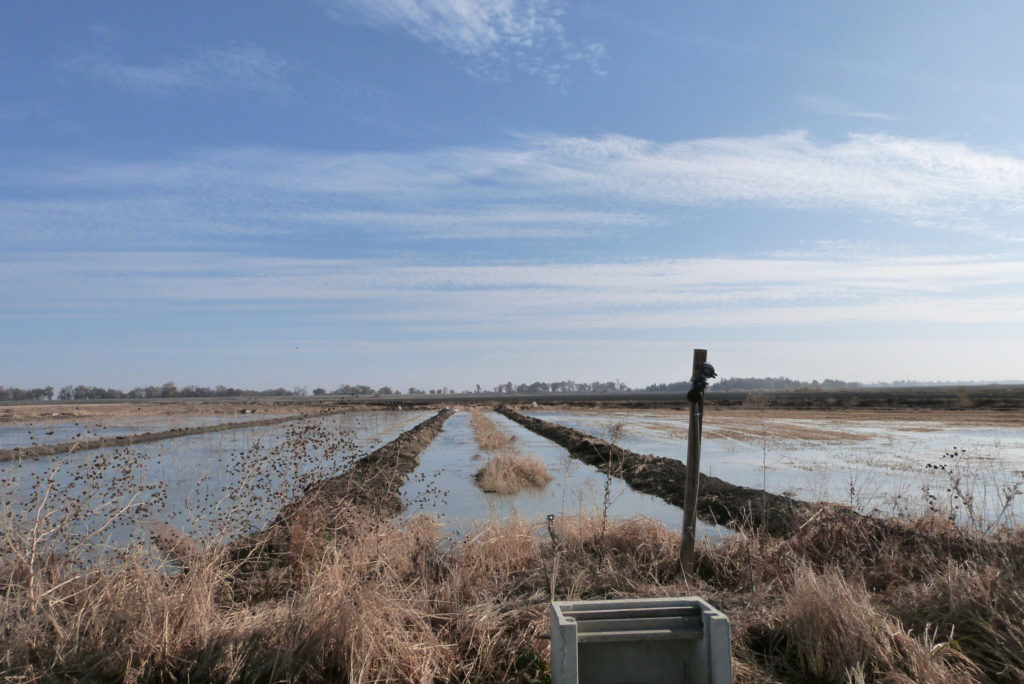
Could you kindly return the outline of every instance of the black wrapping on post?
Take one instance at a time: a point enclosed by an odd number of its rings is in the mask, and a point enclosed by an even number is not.
[[[687,398],[690,402],[695,403],[702,402],[709,380],[717,377],[714,367],[709,363],[705,362],[694,366],[691,380],[692,386],[687,394]]]

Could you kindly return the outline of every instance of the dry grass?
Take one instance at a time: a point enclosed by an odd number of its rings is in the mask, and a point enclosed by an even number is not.
[[[547,617],[549,600],[700,595],[731,617],[736,682],[1024,682],[1024,529],[1003,528],[986,535],[941,518],[886,522],[853,514],[848,508],[824,506],[785,539],[749,530],[697,548],[697,570],[691,577],[679,573],[679,534],[650,519],[559,518],[549,525],[532,525],[522,520],[491,521],[456,543],[441,539],[431,520],[382,521],[372,509],[355,503],[333,507],[328,517],[311,513],[289,517],[283,539],[271,563],[254,547],[248,557],[213,543],[198,544],[165,530],[158,541],[186,566],[182,571],[155,559],[148,540],[119,555],[68,554],[66,519],[71,493],[58,499],[66,518],[17,514],[0,497],[0,680],[27,681],[546,681],[549,643]],[[41,479],[42,491],[61,494]]]
[[[916,546],[902,562],[918,573],[890,574],[887,586],[872,589],[870,568],[899,545],[883,539],[869,562],[838,565],[821,558],[817,531],[786,540],[739,534],[718,545],[700,544],[697,577],[683,577],[677,567],[679,536],[653,520],[611,521],[602,535],[600,518],[563,518],[546,530],[517,519],[486,524],[455,546],[443,543],[430,519],[416,518],[402,524],[373,521],[353,508],[346,535],[334,537],[324,530],[293,531],[301,549],[260,599],[238,599],[239,563],[215,549],[192,552],[188,572],[170,573],[141,552],[84,571],[47,555],[30,567],[5,561],[0,579],[0,675],[9,680],[34,681],[61,678],[145,681],[189,680],[252,681],[522,681],[546,674],[548,600],[700,594],[731,616],[735,673],[738,682],[931,682],[1020,681],[1024,675],[1024,594],[1021,590],[1021,540],[1015,536],[942,558]],[[808,524],[837,534],[836,524],[819,517]],[[862,540],[862,530],[851,529],[847,539]]]
[[[819,573],[807,565],[801,565],[791,577],[791,585],[783,595],[776,614],[778,622],[777,634],[788,652],[785,665],[796,679],[839,682],[877,680],[916,682],[962,682],[974,680],[980,673],[968,660],[956,657],[952,648],[935,648],[935,632],[922,634],[923,639],[915,639],[900,622],[876,605],[860,578],[847,579],[834,567]]]
[[[518,455],[499,455],[491,458],[475,475],[476,484],[485,492],[503,494],[515,494],[527,488],[543,488],[553,479],[542,462],[534,458]]]
[[[502,431],[479,408],[470,411],[470,419],[477,445],[491,456],[487,462],[475,475],[475,483],[485,492],[509,495],[518,493],[527,488],[543,488],[553,479],[542,462],[535,458],[523,455],[516,446],[514,437]]]
[[[470,421],[476,443],[481,450],[491,454],[496,454],[508,452],[515,450],[515,438],[500,430],[495,423],[486,416],[481,409],[470,409]]]

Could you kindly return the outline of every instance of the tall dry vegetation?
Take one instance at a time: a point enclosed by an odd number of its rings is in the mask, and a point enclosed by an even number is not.
[[[470,409],[470,421],[476,443],[482,451],[493,454],[513,451],[515,447],[515,438],[499,429],[495,423],[486,416],[481,409]]]
[[[273,554],[255,545],[246,553],[211,542],[188,550],[181,566],[155,560],[147,543],[88,564],[65,554],[63,519],[50,517],[44,508],[17,512],[5,503],[0,520],[0,677],[12,681],[88,680],[111,681],[543,681],[548,674],[547,607],[551,599],[701,595],[728,614],[733,626],[734,671],[738,682],[1024,682],[1024,530],[1006,527],[985,534],[938,517],[904,522],[861,517],[841,506],[822,506],[785,539],[747,529],[720,542],[699,544],[695,575],[682,576],[678,564],[679,535],[655,521],[560,518],[543,527],[519,520],[486,523],[458,543],[442,540],[429,518],[385,522],[353,502],[324,519],[310,513],[288,520],[284,547]]]
[[[503,494],[515,494],[527,488],[542,488],[553,479],[542,462],[535,458],[511,454],[499,454],[491,458],[475,475],[476,484],[485,492]]]
[[[503,494],[515,494],[527,488],[543,488],[553,479],[543,463],[536,458],[523,455],[516,446],[514,437],[505,433],[479,409],[472,409],[470,415],[471,424],[478,447],[490,455],[490,459],[475,475],[475,482],[485,492]]]
[[[521,520],[487,523],[456,545],[440,543],[434,523],[421,516],[401,524],[372,520],[352,507],[344,536],[309,528],[291,536],[297,543],[259,597],[238,587],[250,581],[242,562],[215,548],[191,556],[186,572],[171,573],[140,550],[113,563],[81,570],[53,556],[40,556],[32,567],[5,559],[0,580],[0,672],[8,680],[34,681],[61,678],[146,681],[188,680],[253,681],[523,681],[546,675],[548,600],[701,594],[728,614],[733,626],[734,669],[738,682],[955,682],[1024,680],[1024,541],[1018,531],[985,541],[951,528],[938,537],[911,523],[880,539],[877,528],[837,508],[826,509],[793,538],[779,540],[748,531],[715,544],[700,544],[696,576],[682,577],[677,562],[679,535],[653,520],[610,521],[603,535],[600,518],[562,518],[545,530]]]

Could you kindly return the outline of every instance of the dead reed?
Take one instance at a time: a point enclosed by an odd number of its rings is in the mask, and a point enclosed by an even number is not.
[[[495,423],[486,416],[481,409],[470,409],[470,421],[476,443],[481,450],[491,454],[501,453],[513,450],[515,446],[515,438],[499,429]]]
[[[148,681],[544,681],[548,675],[547,608],[549,600],[701,595],[728,614],[733,626],[734,673],[738,682],[1024,682],[1024,530],[1011,526],[985,532],[939,517],[902,521],[863,517],[842,506],[820,506],[784,538],[748,528],[717,543],[700,542],[695,575],[681,575],[678,564],[679,535],[656,521],[566,517],[541,526],[517,519],[483,523],[461,541],[443,540],[431,519],[387,520],[355,498],[326,516],[300,514],[288,518],[283,549],[254,546],[244,555],[208,539],[196,544],[165,533],[164,546],[186,564],[181,570],[155,557],[149,541],[140,541],[121,554],[88,553],[68,543],[67,516],[52,516],[43,505],[48,496],[70,501],[49,476],[39,478],[39,510],[17,512],[0,498],[0,679],[18,682],[63,680]],[[250,491],[237,493],[240,507],[251,507],[264,484],[250,477]],[[212,505],[210,514],[234,521],[239,514]],[[110,514],[127,517],[137,509],[126,507]],[[297,457],[290,447],[279,466]]]
[[[492,457],[476,474],[475,481],[484,492],[503,494],[515,494],[527,488],[543,488],[553,479],[542,462],[534,458],[520,455],[503,454]]]
[[[1024,676],[1024,588],[1019,534],[970,546],[950,540],[879,539],[862,564],[836,564],[821,556],[817,531],[788,539],[766,538],[751,532],[698,546],[698,575],[681,576],[677,563],[679,536],[652,519],[610,521],[603,535],[600,517],[558,519],[549,532],[520,520],[486,523],[456,545],[441,543],[432,521],[419,517],[401,524],[364,518],[349,522],[361,533],[333,537],[327,529],[295,533],[300,549],[260,598],[238,598],[239,562],[215,548],[192,552],[188,572],[170,573],[142,550],[86,570],[44,553],[30,567],[5,557],[0,582],[0,673],[5,679],[27,681],[60,678],[148,681],[176,679],[239,681],[521,681],[546,675],[547,601],[561,599],[702,594],[729,614],[733,626],[736,681],[911,682],[1021,681]],[[886,573],[883,587],[870,568],[892,562],[918,571]],[[855,518],[841,518],[856,546],[863,538]],[[823,516],[807,523],[837,533],[836,523]],[[882,560],[902,548],[905,557]],[[943,558],[943,548],[961,549]]]
[[[482,451],[490,454],[490,458],[475,475],[475,482],[484,492],[502,494],[515,494],[527,488],[543,488],[553,479],[543,462],[535,458],[523,455],[516,446],[514,437],[504,432],[478,408],[470,411],[470,418],[475,440]]]

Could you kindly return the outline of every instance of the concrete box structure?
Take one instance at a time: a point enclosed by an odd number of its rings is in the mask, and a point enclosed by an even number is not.
[[[698,597],[589,601],[557,601],[551,603],[551,663],[553,684],[661,684],[669,682],[695,684],[727,684],[732,682],[730,635],[730,624],[726,616]]]

